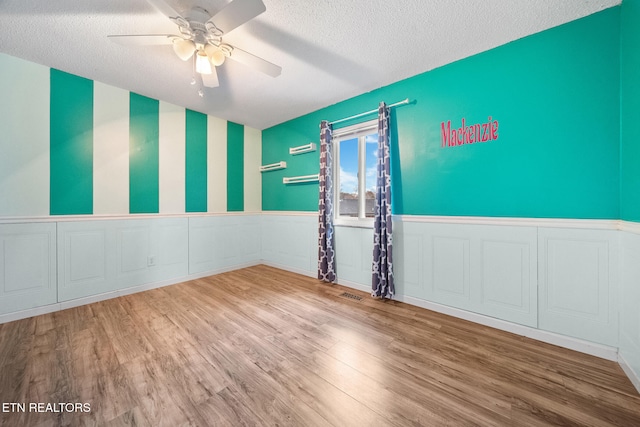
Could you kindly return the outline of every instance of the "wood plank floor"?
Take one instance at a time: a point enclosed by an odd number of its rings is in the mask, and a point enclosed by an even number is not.
[[[545,425],[640,426],[640,397],[617,364],[401,303],[377,301],[360,292],[264,266],[258,266],[63,311],[0,325],[0,403],[26,403],[25,412],[0,412],[1,426],[107,425],[194,426],[408,426],[541,426]],[[29,412],[29,403],[90,403],[90,412]],[[364,297],[360,302],[340,295],[344,291]]]

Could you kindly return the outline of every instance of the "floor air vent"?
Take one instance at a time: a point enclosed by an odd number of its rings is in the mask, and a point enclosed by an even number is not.
[[[362,297],[348,292],[345,292],[341,294],[338,296],[348,298],[353,300],[360,301],[363,299]]]

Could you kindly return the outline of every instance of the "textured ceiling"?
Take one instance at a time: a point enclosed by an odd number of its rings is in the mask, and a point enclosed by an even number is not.
[[[15,56],[175,104],[257,128],[262,129],[405,78],[619,4],[619,0],[264,0],[267,11],[224,36],[224,41],[281,66],[282,74],[274,79],[233,61],[227,61],[219,70],[220,88],[205,89],[205,96],[199,98],[196,87],[191,86],[192,63],[180,61],[169,46],[130,47],[116,44],[107,39],[108,34],[132,34],[177,33],[175,26],[144,0],[0,0],[0,51]],[[195,5],[204,8],[213,14],[227,4],[229,0],[165,0],[183,14]]]

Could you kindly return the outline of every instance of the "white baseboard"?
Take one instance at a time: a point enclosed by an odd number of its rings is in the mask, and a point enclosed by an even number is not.
[[[61,302],[35,308],[0,315],[0,324],[59,311],[123,296],[189,281],[244,268],[261,264],[260,260],[236,265],[215,270],[198,273],[167,280],[140,285],[94,295]]]
[[[471,312],[408,296],[397,296],[396,300],[412,305],[509,332],[605,359],[618,362],[636,388],[640,391],[640,378],[619,354],[616,348],[529,327]],[[203,272],[174,279],[137,286],[49,305],[7,314],[0,315],[0,324],[92,303],[130,294],[180,283],[260,264],[266,265],[310,277],[315,277],[315,272],[290,267],[266,261],[256,261],[212,271]],[[362,284],[338,279],[337,283],[343,286],[369,293],[371,288]]]
[[[263,260],[260,263],[267,266],[287,271],[309,277],[317,278],[317,274],[316,271],[311,271],[297,268],[288,266],[281,264]]]
[[[336,283],[340,285],[359,290],[366,293],[371,294],[372,291],[371,286],[367,286],[362,284],[346,280],[340,279],[340,277],[337,277],[337,279]]]
[[[618,361],[618,352],[617,348],[603,345],[526,326],[448,306],[408,296],[395,296],[395,300],[473,322],[537,340],[543,342],[555,345],[612,361]],[[275,263],[264,261],[262,264],[311,277],[316,277],[314,272],[297,269]],[[371,293],[370,287],[359,283],[343,280],[338,277],[335,283],[364,292]]]
[[[618,362],[619,364],[638,392],[640,393],[640,375],[637,374],[633,368],[629,365],[625,359],[622,354],[618,353]]]
[[[546,343],[555,345],[612,361],[618,361],[618,352],[617,348],[603,345],[534,328],[467,311],[460,309],[412,297],[404,296],[395,296],[395,300],[469,321],[530,338]],[[371,289],[367,286],[352,282],[342,280],[338,280],[338,284],[365,292],[371,293]]]
[[[448,306],[412,297],[404,296],[399,296],[397,300],[413,305],[494,328],[540,341],[605,359],[612,361],[618,361],[618,356],[617,348],[603,345],[534,328],[463,310]]]
[[[313,278],[317,278],[317,271],[311,271],[294,268],[284,265],[263,260],[261,264],[272,267]],[[337,277],[336,284],[355,289],[359,290],[363,292],[371,293],[371,288],[367,286],[354,282],[346,280],[340,279],[340,277]]]

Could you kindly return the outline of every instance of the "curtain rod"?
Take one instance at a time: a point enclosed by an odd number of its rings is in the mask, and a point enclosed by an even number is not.
[[[339,123],[357,118],[368,115],[374,113],[378,111],[377,107],[376,109],[365,112],[345,118],[329,122],[329,124],[334,124]],[[404,100],[388,105],[389,108],[401,105],[407,104],[410,102],[408,98],[404,99]]]

